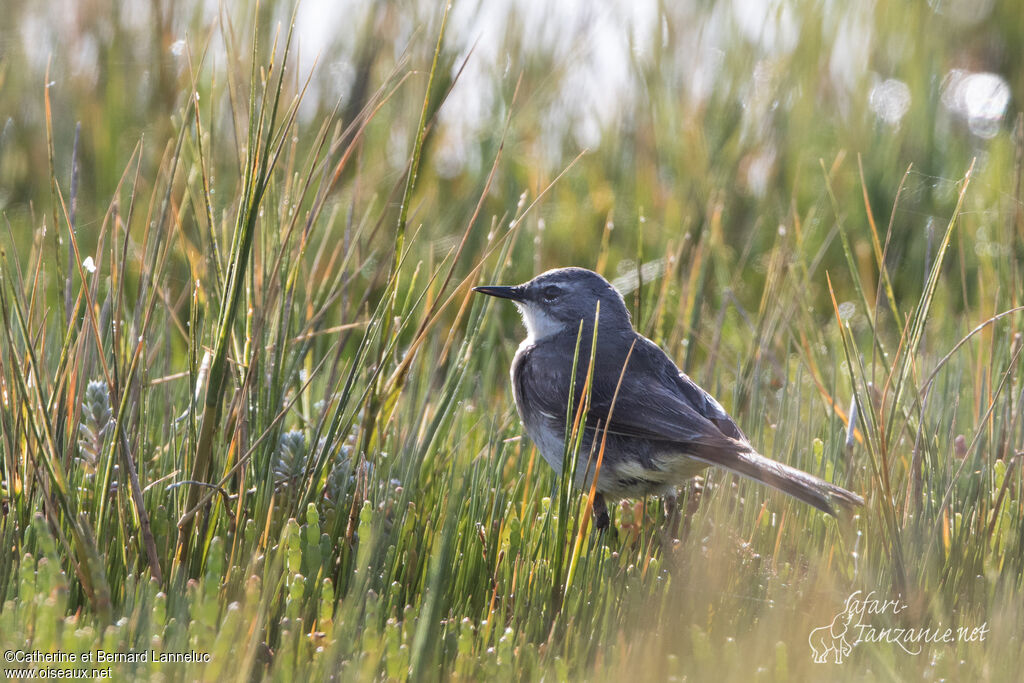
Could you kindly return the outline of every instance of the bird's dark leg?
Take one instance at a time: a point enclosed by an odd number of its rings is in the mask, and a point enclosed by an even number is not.
[[[683,536],[688,535],[692,518],[698,509],[703,489],[703,481],[700,477],[696,477],[687,484],[688,488],[687,504],[683,520]]]
[[[609,528],[610,521],[606,504],[602,494],[597,493],[594,499],[593,506],[593,514],[595,526],[598,531],[603,531]]]
[[[664,494],[663,498],[665,517],[665,531],[670,539],[674,539],[678,538],[678,531],[680,519],[680,515],[678,503],[678,494],[676,488],[673,487]]]

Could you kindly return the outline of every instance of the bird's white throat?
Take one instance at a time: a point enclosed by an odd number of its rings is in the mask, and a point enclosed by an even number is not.
[[[538,306],[527,303],[516,302],[527,331],[527,337],[523,343],[529,345],[559,332],[564,328],[564,323],[550,316]]]

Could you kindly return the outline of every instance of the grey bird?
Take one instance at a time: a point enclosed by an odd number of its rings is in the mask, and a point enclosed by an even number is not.
[[[511,368],[513,396],[525,430],[549,465],[561,473],[573,361],[577,357],[573,416],[581,398],[587,374],[595,316],[600,303],[589,410],[577,462],[575,486],[590,487],[601,442],[607,428],[606,444],[598,477],[594,507],[595,525],[602,530],[609,525],[606,501],[650,495],[664,495],[667,503],[674,503],[675,486],[703,472],[710,464],[768,485],[834,516],[837,505],[863,505],[862,497],[805,472],[760,455],[721,405],[676,366],[658,345],[635,331],[621,294],[601,275],[579,267],[552,269],[518,286],[479,286],[473,291],[514,301],[521,314],[528,334],[517,350]]]

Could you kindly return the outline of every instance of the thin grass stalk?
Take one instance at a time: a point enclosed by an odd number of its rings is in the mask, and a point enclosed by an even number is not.
[[[263,123],[266,110],[266,101],[261,108],[259,123],[254,125],[250,119],[247,165],[243,178],[243,199],[235,229],[227,277],[227,287],[224,291],[218,328],[211,364],[204,407],[191,476],[192,481],[206,481],[211,467],[213,442],[220,419],[224,389],[227,378],[227,353],[238,304],[243,288],[260,206],[272,173],[271,148],[278,105],[283,87],[283,82],[294,26],[294,17],[289,26],[268,121],[265,128]],[[183,566],[188,566],[192,526],[190,517],[179,529],[177,560]],[[194,508],[201,494],[199,488],[191,487],[187,498],[186,511]],[[255,107],[256,77],[251,80],[250,111]],[[269,68],[273,72],[273,56]],[[263,140],[264,144],[258,145],[257,140]]]
[[[832,186],[830,175],[826,169],[823,160],[819,158],[819,163],[838,229],[845,259],[851,276],[852,283],[859,297],[861,306],[866,313],[866,317],[870,330],[872,343],[878,350],[882,357],[886,357],[886,351],[882,340],[875,328],[874,316],[870,313],[873,309],[868,300],[864,288],[864,284],[861,280],[851,245],[849,235],[842,217],[838,199]]]
[[[418,176],[423,144],[426,134],[431,101],[431,93],[445,34],[451,3],[447,2],[444,7],[426,87],[409,169],[406,176],[406,183],[401,200],[395,240],[395,256],[392,269],[396,271],[403,253],[409,208]]]
[[[865,420],[865,444],[872,470],[873,480],[882,486],[882,495],[877,497],[886,531],[887,548],[893,565],[895,589],[902,595],[908,595],[907,590],[908,586],[900,533],[895,508],[895,500],[888,484],[887,464],[880,456],[877,442],[880,437],[878,430],[867,429],[869,423]],[[850,338],[853,334],[841,320],[830,278],[827,279],[834,312],[847,364],[852,393],[857,407],[857,413],[866,417],[870,414],[865,409],[865,403],[870,403],[870,397],[862,397],[862,390],[866,394],[865,378],[863,374],[858,378],[855,373],[854,352]]]
[[[563,579],[563,569],[567,545],[570,540],[570,511],[573,507],[574,490],[580,450],[583,443],[589,411],[596,354],[600,309],[600,300],[596,305],[587,370],[579,402],[574,407],[577,363],[584,327],[582,319],[579,326],[567,400],[566,427],[558,493],[558,518],[555,535],[554,583],[551,596],[552,636],[558,623],[557,618],[560,612],[568,585]]]
[[[859,152],[857,156],[858,169],[863,201],[870,231],[872,248],[879,274],[879,279],[875,299],[875,306],[870,309],[872,319],[877,321],[877,311],[880,304],[879,300],[884,290],[885,299],[897,329],[901,331],[902,323],[896,307],[896,300],[890,275],[885,260],[891,234],[892,224],[891,220],[886,236],[884,249],[879,239],[877,226],[868,195],[867,185],[864,174],[863,157]],[[899,199],[907,174],[904,174],[896,193],[892,215],[895,215],[895,205]]]
[[[580,553],[593,511],[593,506],[597,491],[597,487],[605,450],[608,430],[611,422],[617,397],[632,353],[635,347],[635,338],[628,352],[615,388],[606,421],[602,431],[599,426],[597,431],[601,431],[602,437],[595,464],[594,472],[578,534],[574,546],[566,581],[567,590],[572,583]]]
[[[62,464],[57,456],[59,451],[54,440],[52,427],[45,411],[32,410],[32,400],[20,365],[16,362],[11,364],[15,372],[16,388],[26,408],[27,419],[49,478],[43,491],[48,503],[46,510],[55,531],[62,536],[55,509],[60,509],[70,530],[74,547],[74,553],[69,553],[69,558],[78,576],[87,598],[102,620],[110,621],[110,592],[98,563],[95,539],[85,519],[78,516],[69,494],[69,490]],[[14,356],[17,346],[12,335],[5,279],[0,270],[0,310],[3,316],[8,349]],[[43,405],[38,374],[38,363],[32,345],[28,343],[26,350],[29,369],[33,373],[36,398],[39,408]],[[23,313],[18,306],[13,306],[13,312],[23,339],[30,339],[27,332]],[[37,418],[42,426],[42,435],[37,422]],[[38,467],[38,458],[31,459]]]
[[[907,353],[904,358],[894,386],[894,393],[890,416],[887,421],[888,429],[891,430],[902,389],[910,372],[912,359],[918,354],[921,341],[930,312],[931,305],[941,272],[945,256],[953,230],[956,225],[961,212],[974,167],[974,159],[963,179],[957,201],[929,273],[924,290],[910,322],[910,333]]]

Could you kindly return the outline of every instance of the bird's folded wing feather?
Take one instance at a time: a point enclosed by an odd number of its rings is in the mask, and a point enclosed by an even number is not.
[[[733,448],[746,443],[746,439],[730,417],[712,397],[683,374],[653,342],[638,335],[623,375],[622,370],[629,347],[618,343],[612,348],[599,342],[597,362],[602,371],[593,373],[587,428],[606,427],[611,412],[609,433],[671,442]],[[540,344],[534,349],[520,376],[520,389],[544,414],[563,420],[567,408],[571,366],[564,362],[564,350],[553,344]],[[585,383],[588,357],[582,349],[577,363],[576,398],[572,405],[577,406]],[[622,379],[616,396],[620,375]]]
[[[633,351],[626,363],[627,347],[617,344],[598,347],[598,365],[602,371],[594,373],[587,427],[623,436],[669,442],[678,446],[681,453],[769,485],[831,514],[835,514],[833,503],[860,505],[863,501],[859,496],[802,471],[758,454],[722,407],[708,394],[686,377],[654,343],[637,334]],[[539,410],[555,429],[564,423],[568,401],[571,366],[564,363],[566,350],[551,342],[538,344],[531,352],[518,377],[519,389],[533,410]],[[573,410],[579,403],[586,376],[586,362],[579,361]]]

